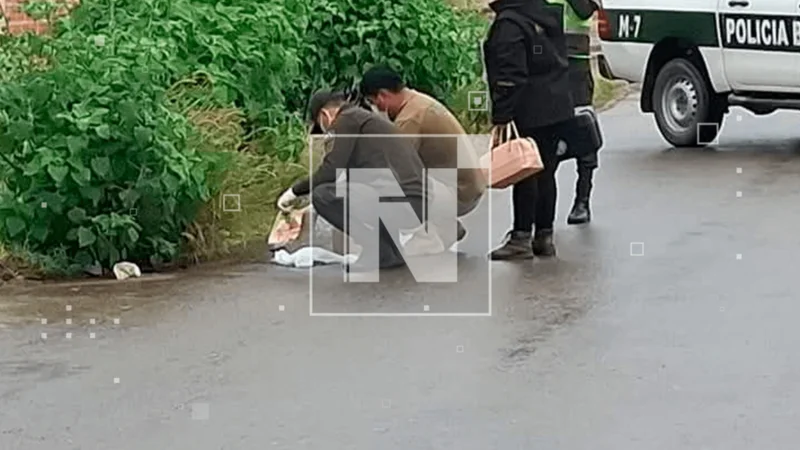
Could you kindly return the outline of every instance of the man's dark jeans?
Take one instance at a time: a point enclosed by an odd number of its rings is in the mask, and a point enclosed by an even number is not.
[[[591,106],[593,104],[594,88],[594,81],[592,72],[590,59],[582,59],[570,58],[568,72],[570,85],[575,107]],[[592,171],[598,167],[598,152],[590,152],[576,159],[577,172],[579,176],[588,174],[590,177]]]
[[[347,198],[337,196],[337,183],[326,183],[313,188],[311,199],[315,211],[333,226],[355,240],[362,248],[362,255],[359,259],[359,264],[373,265],[377,268],[394,267],[404,263],[404,258],[400,249],[396,246],[392,237],[399,239],[399,231],[419,227],[423,216],[424,202],[422,198],[383,199],[383,203],[408,203],[413,211],[414,215],[404,214],[396,210],[402,205],[391,205],[396,208],[384,207],[380,208],[387,220],[379,219],[375,208],[371,206],[379,194],[377,190],[365,184],[347,183]],[[380,229],[377,249],[371,247],[373,239],[363,239],[359,243],[359,237],[367,237],[374,233],[376,229]]]

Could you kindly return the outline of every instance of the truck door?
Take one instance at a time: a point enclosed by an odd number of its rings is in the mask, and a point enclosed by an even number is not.
[[[798,12],[797,0],[718,0],[718,29],[722,50],[725,72],[729,83],[734,90],[785,92],[796,90],[793,86],[798,86],[798,52],[800,48],[800,31],[795,24]]]

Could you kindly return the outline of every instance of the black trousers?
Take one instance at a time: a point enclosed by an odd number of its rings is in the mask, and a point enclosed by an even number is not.
[[[399,239],[400,230],[415,228],[421,224],[425,205],[424,199],[412,197],[397,199],[383,199],[383,202],[408,203],[413,211],[413,215],[394,213],[394,208],[381,208],[386,213],[379,218],[372,203],[380,196],[378,191],[367,185],[347,182],[347,197],[337,196],[337,183],[326,183],[314,187],[310,198],[315,211],[333,226],[355,240],[358,245],[362,246],[362,255],[358,261],[383,267],[392,266],[404,261],[404,257],[392,238]],[[372,248],[373,239],[364,239],[374,233],[379,228],[378,248]]]
[[[557,193],[555,174],[558,165],[557,146],[565,129],[565,124],[560,123],[544,127],[520,130],[521,137],[532,137],[536,141],[544,166],[544,170],[515,184],[512,191],[514,219],[513,230],[521,232],[531,232],[535,226],[536,230],[552,229],[555,220]]]
[[[594,88],[594,81],[591,68],[591,60],[571,58],[569,62],[568,77],[575,107],[587,106],[591,106],[593,102]],[[591,171],[597,168],[599,164],[597,152],[592,152],[576,159],[577,170],[579,178],[584,177],[588,174],[591,177]]]

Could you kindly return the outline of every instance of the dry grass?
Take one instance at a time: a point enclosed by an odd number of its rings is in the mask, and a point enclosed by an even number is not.
[[[479,10],[483,10],[487,8],[489,3],[491,3],[491,0],[447,0],[449,4],[455,8],[460,9]]]
[[[595,83],[595,88],[593,104],[596,109],[601,109],[609,105],[619,98],[625,91],[625,82],[612,81],[602,77],[599,73],[594,73]]]
[[[194,263],[235,256],[248,252],[253,245],[263,243],[276,214],[275,204],[279,194],[297,178],[308,171],[303,165],[284,162],[273,156],[275,149],[271,148],[269,152],[259,152],[259,145],[271,145],[245,135],[244,118],[240,110],[232,108],[221,108],[213,104],[207,105],[201,102],[179,102],[184,112],[196,127],[199,132],[193,145],[202,151],[215,153],[222,160],[221,169],[214,172],[210,181],[217,195],[202,208],[193,224],[182,234],[185,239],[184,258]],[[273,130],[273,134],[287,133],[298,136],[298,145],[302,145],[302,125],[297,123],[295,127],[285,130]],[[195,90],[208,88],[203,84],[190,86]],[[188,94],[183,92],[184,98],[205,97]]]
[[[186,254],[194,263],[247,253],[254,244],[260,248],[269,232],[277,212],[275,206],[278,195],[300,176],[306,173],[306,168],[301,165],[281,162],[272,157],[237,151],[222,183],[222,188],[217,196],[203,208],[197,219],[184,234],[187,241]]]

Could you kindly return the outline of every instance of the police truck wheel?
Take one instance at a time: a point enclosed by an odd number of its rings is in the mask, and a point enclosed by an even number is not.
[[[653,92],[653,104],[657,125],[664,138],[675,147],[689,147],[704,146],[714,141],[719,131],[725,109],[720,103],[706,79],[693,63],[686,59],[679,58],[670,61],[662,67],[655,81]]]

